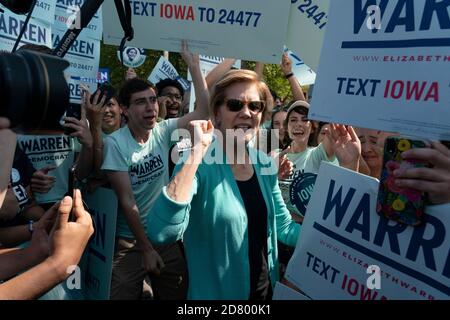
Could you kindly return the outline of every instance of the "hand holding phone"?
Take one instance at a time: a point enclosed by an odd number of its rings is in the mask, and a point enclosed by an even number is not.
[[[397,186],[395,172],[402,171],[413,168],[419,168],[428,166],[427,162],[415,159],[402,159],[402,153],[408,150],[418,148],[426,148],[428,144],[420,140],[415,140],[403,137],[388,137],[385,142],[382,169],[377,202],[377,212],[381,215],[398,222],[414,226],[418,225],[422,222],[424,215],[425,193],[415,189]]]

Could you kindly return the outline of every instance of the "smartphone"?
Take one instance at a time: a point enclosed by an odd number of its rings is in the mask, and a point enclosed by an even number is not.
[[[66,110],[66,117],[71,117],[81,120],[81,105],[79,104],[74,103],[70,103]],[[65,135],[69,135],[76,131],[73,130],[75,129],[64,127],[64,133]]]
[[[97,90],[91,95],[90,100],[91,104],[95,103],[94,102],[94,98],[98,91],[100,91],[100,94],[98,98],[97,102],[100,102],[104,95],[105,96],[106,96],[105,100],[105,104],[107,104],[110,99],[114,96],[116,92],[114,88],[110,84],[106,82],[98,86]]]
[[[76,182],[75,171],[75,167],[71,167],[69,170],[68,183],[68,191],[66,195],[72,197],[73,200],[74,194],[74,189],[77,187]],[[75,218],[72,211],[71,211],[69,215],[69,222],[74,222],[75,220]]]
[[[424,216],[425,194],[417,190],[398,187],[395,183],[394,171],[398,169],[406,169],[418,167],[425,167],[429,164],[412,159],[402,159],[401,154],[405,151],[415,148],[425,148],[429,146],[425,141],[412,139],[404,137],[395,136],[395,137],[387,137],[384,147],[383,164],[380,181],[377,200],[377,210],[378,214],[407,225],[416,226],[422,223]]]

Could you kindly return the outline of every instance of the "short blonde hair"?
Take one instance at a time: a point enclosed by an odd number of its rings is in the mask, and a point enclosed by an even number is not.
[[[264,82],[260,81],[258,76],[255,72],[248,70],[230,70],[216,83],[212,90],[209,108],[210,116],[214,119],[218,107],[224,103],[226,98],[226,90],[233,85],[239,83],[251,84],[255,84],[261,100],[265,103],[265,107],[262,114],[262,122],[267,115],[271,113],[273,106],[273,100],[272,96],[268,87]]]

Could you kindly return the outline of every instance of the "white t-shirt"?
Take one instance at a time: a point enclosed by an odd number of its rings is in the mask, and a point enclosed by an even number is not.
[[[294,171],[292,175],[288,179],[279,181],[280,191],[281,189],[282,196],[288,209],[292,212],[299,214],[297,208],[291,203],[290,198],[289,192],[291,184],[296,178],[304,173],[312,173],[317,174],[319,170],[322,161],[332,162],[334,164],[339,165],[338,160],[334,157],[331,161],[328,157],[324,148],[322,144],[318,144],[320,145],[316,147],[308,147],[305,151],[297,153],[289,153],[285,156],[293,163],[294,167]]]
[[[127,125],[104,138],[103,159],[102,170],[106,170],[128,172],[135,200],[139,210],[141,221],[146,231],[146,225],[147,217],[162,189],[169,182],[168,159],[169,151],[172,143],[171,138],[172,131],[176,129],[177,123],[177,119],[170,119],[158,123],[151,132],[150,137],[146,143],[139,145],[132,135]],[[119,209],[117,224],[117,235],[121,237],[134,238],[133,234],[129,228],[127,221],[121,209]]]

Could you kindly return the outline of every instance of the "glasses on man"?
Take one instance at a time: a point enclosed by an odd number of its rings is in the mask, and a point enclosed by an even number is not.
[[[238,112],[242,110],[245,105],[247,105],[250,111],[254,113],[259,113],[263,111],[265,107],[265,103],[262,101],[247,101],[236,99],[227,99],[225,102],[228,109],[232,112]]]
[[[177,94],[172,94],[168,93],[168,94],[161,95],[161,96],[169,98],[174,101],[177,101],[181,102],[183,98],[181,95]]]

